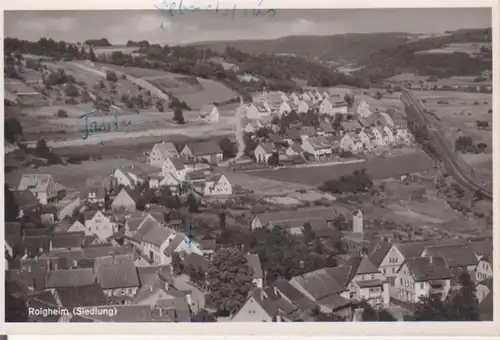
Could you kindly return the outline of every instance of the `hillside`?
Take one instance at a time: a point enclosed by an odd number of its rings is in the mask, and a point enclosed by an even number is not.
[[[483,70],[492,70],[492,52],[491,48],[492,38],[492,28],[483,29],[450,31],[445,35],[426,38],[401,44],[395,47],[382,49],[372,54],[366,67],[358,73],[367,77],[374,82],[402,73],[410,72],[420,76],[433,76],[443,78],[453,76],[479,76]],[[471,50],[471,45],[483,45],[476,46],[477,50]]]
[[[221,41],[198,43],[188,45],[193,47],[207,48],[219,53],[223,53],[228,46],[235,48],[245,53],[254,54],[288,54],[326,61],[337,62],[343,64],[356,64],[363,65],[367,60],[371,54],[377,52],[382,49],[393,48],[407,41],[411,35],[410,33],[390,33],[354,34],[349,34],[322,36],[291,36],[268,40],[253,40]]]

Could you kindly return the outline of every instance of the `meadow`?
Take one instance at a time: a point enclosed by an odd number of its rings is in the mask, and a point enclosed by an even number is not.
[[[375,180],[396,177],[409,173],[423,172],[432,169],[433,162],[422,150],[418,150],[413,153],[387,158],[379,157],[370,159],[362,163],[353,163],[319,167],[290,168],[286,168],[274,170],[256,171],[250,173],[252,176],[292,183],[296,183],[314,186],[316,187],[322,184],[327,180],[336,179],[346,175],[352,174],[353,171],[366,168],[369,176]]]

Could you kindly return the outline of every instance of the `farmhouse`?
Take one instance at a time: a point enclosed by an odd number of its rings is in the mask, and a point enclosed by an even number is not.
[[[358,106],[356,112],[359,115],[364,118],[366,118],[372,115],[371,107],[363,100]]]
[[[299,156],[303,155],[304,151],[304,150],[301,145],[302,144],[297,143],[293,143],[286,149],[285,154],[288,156]]]
[[[298,104],[297,113],[306,113],[311,109],[312,109],[314,104],[309,100],[301,100]]]
[[[299,96],[295,93],[292,93],[289,98],[290,98],[290,99],[295,105],[299,105],[298,104],[300,100]]]
[[[204,196],[225,196],[232,195],[232,185],[224,175],[217,174],[207,177],[205,182],[204,191]]]
[[[21,177],[20,183],[17,189],[19,191],[23,191],[28,190],[32,192],[40,202],[42,204],[47,204],[53,202],[57,199],[56,183],[53,179],[52,175],[48,174],[26,174]]]
[[[332,147],[329,141],[324,137],[318,136],[320,137],[313,137],[303,140],[302,147],[306,153],[313,154],[316,159],[319,159],[326,156],[327,157],[332,155]]]
[[[200,118],[203,122],[204,121],[212,123],[220,121],[219,120],[219,112],[216,106],[212,104],[210,105],[204,105],[201,107],[200,114]]]
[[[167,158],[174,157],[178,157],[179,153],[176,148],[174,144],[169,142],[161,142],[163,143],[158,143],[154,145],[152,150],[149,156],[149,163],[154,166],[162,167],[164,162]]]
[[[398,271],[395,281],[395,287],[398,291],[397,298],[406,302],[417,303],[421,297],[428,297],[431,295],[436,295],[444,299],[448,294],[451,288],[451,279],[453,275],[449,267],[448,268],[444,259],[440,257],[434,257],[423,257],[411,258],[405,261]]]
[[[442,258],[445,262],[448,268],[452,270],[461,269],[466,270],[473,273],[477,266],[478,260],[474,253],[472,246],[468,244],[447,244],[445,245],[435,245],[426,247],[422,252],[421,257],[438,257]]]
[[[279,109],[278,113],[279,111],[280,116],[284,114],[288,113],[292,111],[292,107],[291,106],[288,102],[289,101],[283,101],[280,106]]]
[[[168,265],[171,261],[171,257],[164,252],[177,235],[175,231],[167,227],[163,226],[153,218],[148,218],[143,221],[136,230],[131,240],[137,250],[141,253],[152,263],[158,265]]]
[[[218,144],[214,141],[208,141],[204,142],[187,143],[180,153],[186,157],[186,158],[191,159],[198,161],[204,160],[211,164],[215,164],[223,160],[223,153]]]
[[[179,188],[182,183],[182,179],[178,179],[171,173],[166,173],[164,176],[150,177],[150,188],[153,188],[168,187],[171,193],[175,194],[179,193]]]

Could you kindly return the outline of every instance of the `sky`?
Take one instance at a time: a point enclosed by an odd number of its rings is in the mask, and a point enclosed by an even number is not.
[[[349,33],[394,32],[423,33],[437,33],[464,28],[480,28],[491,27],[491,8],[401,9],[329,9],[313,10],[291,9],[277,9],[274,16],[269,15],[255,17],[238,9],[226,16],[213,10],[209,11],[184,12],[165,10],[165,6],[159,5],[163,10],[158,9],[139,11],[124,10],[96,11],[4,11],[4,27],[5,37],[14,37],[27,40],[37,40],[44,37],[71,42],[81,42],[88,39],[106,38],[113,44],[122,44],[130,40],[147,40],[153,43],[168,44],[179,44],[206,41],[250,39],[269,39],[293,35],[325,35]]]

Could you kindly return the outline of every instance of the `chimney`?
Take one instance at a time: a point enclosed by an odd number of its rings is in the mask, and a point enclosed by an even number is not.
[[[434,263],[433,262],[433,256],[430,256],[429,261],[430,264]]]

